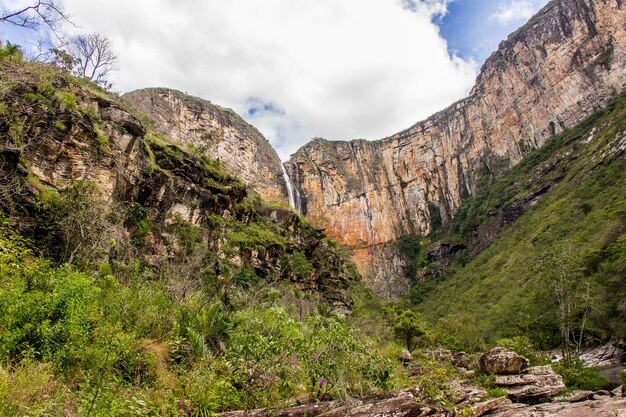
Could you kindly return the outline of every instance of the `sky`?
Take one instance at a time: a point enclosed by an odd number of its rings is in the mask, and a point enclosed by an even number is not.
[[[506,36],[527,21],[548,0],[173,0],[58,0],[79,27],[68,26],[64,29],[72,33],[98,32],[109,38],[118,57],[117,69],[110,77],[116,91],[121,93],[147,87],[166,87],[173,88],[233,109],[263,133],[284,160],[313,137],[322,137],[332,140],[379,139],[406,128],[467,95],[484,60]],[[27,45],[32,34],[3,25],[0,29],[0,38]],[[0,0],[0,7],[12,9],[30,0]]]

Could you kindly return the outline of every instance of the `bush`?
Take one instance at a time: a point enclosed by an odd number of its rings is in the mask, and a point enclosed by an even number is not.
[[[488,388],[486,392],[486,398],[497,398],[501,397],[508,396],[508,392],[505,388],[495,387],[491,387],[493,388]]]
[[[62,415],[66,412],[70,412],[73,407],[66,395],[65,390],[53,375],[49,366],[43,363],[37,363],[28,358],[18,365],[13,367],[0,367],[0,415],[5,416],[27,415],[32,416]]]
[[[410,310],[406,310],[395,317],[394,323],[394,332],[397,338],[405,343],[406,348],[411,351],[416,347],[417,339],[426,333],[417,314]]]
[[[568,362],[564,362],[552,365],[553,370],[561,375],[567,388],[593,391],[597,390],[610,388],[610,382],[609,378],[599,373],[597,369],[585,367],[583,362],[580,360],[573,360]]]

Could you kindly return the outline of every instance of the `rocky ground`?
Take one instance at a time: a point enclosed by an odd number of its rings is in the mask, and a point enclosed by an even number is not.
[[[478,361],[479,373],[495,375],[495,385],[506,390],[507,395],[495,398],[486,398],[487,392],[469,379],[451,382],[448,390],[453,404],[443,406],[429,399],[419,387],[412,387],[390,394],[361,400],[353,399],[307,404],[279,410],[264,409],[223,413],[218,416],[225,417],[363,417],[473,416],[514,417],[607,417],[626,416],[626,402],[623,386],[610,391],[575,391],[559,396],[565,389],[561,376],[555,373],[550,366],[528,367],[528,359],[504,348],[495,348],[480,357]],[[475,371],[466,368],[470,363],[466,355],[439,350],[432,352],[437,359],[450,361],[461,369],[460,373],[471,377]],[[410,355],[404,355],[403,360],[410,362]],[[409,372],[415,372],[407,362]]]

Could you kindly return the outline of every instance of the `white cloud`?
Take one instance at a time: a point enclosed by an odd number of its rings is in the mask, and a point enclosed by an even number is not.
[[[513,22],[526,20],[532,16],[535,11],[532,3],[528,0],[512,0],[509,4],[500,4],[499,10],[490,16],[490,20],[497,22],[504,25],[509,24]]]
[[[208,99],[223,106],[231,107],[263,132],[284,159],[314,136],[331,139],[378,138],[392,134],[433,113],[465,95],[475,80],[476,64],[449,55],[446,45],[432,19],[445,13],[448,0],[209,0],[89,0],[63,0],[63,4],[81,26],[82,31],[96,31],[110,38],[119,56],[118,70],[112,77],[116,88],[122,91],[151,86],[171,87]],[[253,106],[258,111],[247,112]]]

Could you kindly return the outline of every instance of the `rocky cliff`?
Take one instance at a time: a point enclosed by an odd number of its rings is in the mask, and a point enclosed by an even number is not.
[[[581,120],[623,90],[626,85],[626,7],[620,0],[554,0],[545,7],[524,26],[510,36],[486,61],[469,96],[426,120],[390,137],[376,141],[333,142],[317,138],[293,155],[287,168],[299,192],[301,209],[313,222],[326,228],[327,233],[353,249],[353,258],[363,276],[380,295],[391,296],[400,294],[411,284],[403,273],[404,263],[393,242],[403,235],[415,233],[424,234],[441,222],[447,223],[464,198],[476,193],[481,175],[487,174],[493,177],[517,162],[530,151],[542,145],[546,139]]]
[[[258,133],[231,112],[200,102],[194,107],[189,98],[167,90],[152,90],[134,93],[133,98],[154,94],[179,105],[180,116],[172,130],[171,138],[153,128],[174,122],[164,116],[155,122],[130,106],[123,100],[83,80],[72,77],[53,65],[0,60],[0,216],[10,217],[16,228],[39,244],[42,252],[58,261],[90,266],[95,262],[109,267],[124,280],[133,268],[152,278],[170,276],[173,286],[182,289],[183,296],[198,286],[213,284],[228,287],[235,281],[289,280],[304,291],[321,293],[332,306],[345,312],[352,302],[345,290],[357,276],[353,268],[347,264],[334,243],[326,239],[323,231],[312,227],[292,211],[263,201],[236,177],[223,168],[228,164],[207,157],[206,152],[188,144],[203,145],[193,141],[208,132],[225,139],[214,149],[226,149],[239,140],[238,154],[255,155],[249,167],[233,158],[228,161],[241,164],[242,173],[253,173],[257,164],[267,164],[259,175],[243,176],[253,186],[270,185],[259,189],[262,194],[282,196],[282,190],[272,175],[272,167],[281,169],[275,153]],[[203,130],[182,122],[187,119],[201,118],[194,126],[215,126],[215,130]]]
[[[287,204],[287,194],[280,159],[270,144],[257,129],[247,123],[232,110],[216,106],[205,100],[190,96],[174,90],[162,88],[140,89],[124,95],[123,99],[134,107],[150,116],[156,123],[157,130],[175,142],[191,145],[212,159],[220,160],[229,171],[255,190],[266,200]]]

